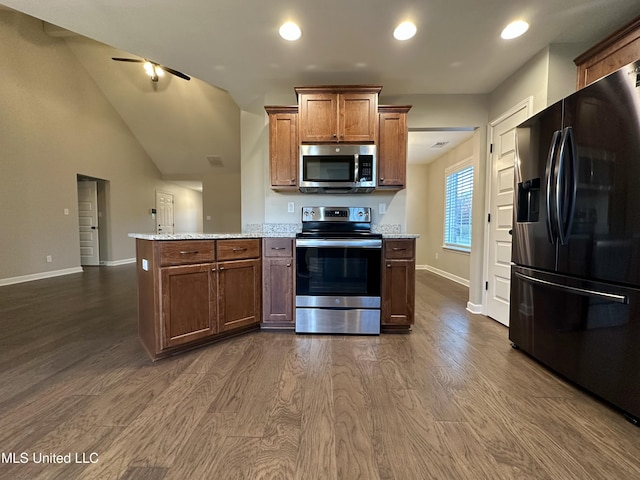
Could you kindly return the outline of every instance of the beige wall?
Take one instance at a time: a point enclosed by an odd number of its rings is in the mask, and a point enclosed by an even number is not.
[[[588,49],[591,45],[583,43],[572,43],[568,44],[553,44],[549,46],[549,73],[547,99],[546,105],[548,106],[575,92],[577,83],[577,68],[572,60]]]
[[[163,182],[156,167],[63,41],[43,34],[42,22],[10,11],[0,11],[0,57],[3,65],[0,71],[0,201],[3,206],[0,217],[3,233],[0,237],[0,280],[79,268],[79,252],[76,179],[78,174],[107,180],[106,205],[107,245],[102,245],[108,261],[115,262],[133,258],[135,254],[134,241],[126,236],[130,232],[153,232],[155,223],[151,218],[149,209],[154,207],[156,188],[176,194],[177,216],[185,229],[198,229],[198,222],[192,217],[186,218],[180,214],[182,200],[192,205],[197,204],[199,193]],[[46,263],[47,254],[53,257],[53,263]]]
[[[203,231],[206,233],[216,233],[237,232],[241,232],[241,196],[240,192],[241,184],[241,178],[240,171],[236,173],[212,174],[203,176],[203,190],[202,201],[204,213],[204,226]]]
[[[412,201],[417,203],[411,216],[411,224],[422,236],[422,247],[417,253],[417,265],[469,282],[470,276],[470,254],[443,248],[444,228],[445,172],[447,168],[460,162],[469,159],[473,162],[474,154],[474,142],[471,138],[463,144],[430,163],[426,165],[418,165],[409,167],[411,185],[423,187],[417,195],[413,195]],[[474,203],[473,209],[484,207]],[[474,178],[478,172],[474,167]]]

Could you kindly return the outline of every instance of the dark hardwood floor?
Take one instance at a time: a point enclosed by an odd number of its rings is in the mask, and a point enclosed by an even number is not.
[[[506,328],[488,318],[466,312],[467,289],[424,271],[417,272],[417,320],[412,334],[351,337],[269,332],[251,333],[152,364],[137,341],[135,267],[128,266],[88,269],[83,273],[0,288],[0,479],[121,479],[132,480],[201,479],[475,479],[640,479],[640,429],[627,422],[619,413],[557,377],[509,345]],[[59,463],[34,463],[49,458]]]

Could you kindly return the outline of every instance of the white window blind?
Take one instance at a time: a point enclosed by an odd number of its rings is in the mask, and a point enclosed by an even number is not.
[[[472,208],[473,184],[473,166],[469,165],[467,161],[462,165],[457,165],[445,171],[445,214],[444,237],[444,246],[447,247],[470,252],[471,246]]]

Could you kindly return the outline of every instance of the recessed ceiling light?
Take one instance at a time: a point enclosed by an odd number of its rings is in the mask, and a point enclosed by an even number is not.
[[[501,34],[501,38],[506,39],[513,39],[518,37],[525,33],[528,29],[529,25],[527,22],[519,20],[520,21],[515,21],[511,23],[503,30]]]
[[[279,33],[282,38],[289,41],[293,41],[298,40],[301,36],[301,30],[299,26],[293,22],[285,22],[279,29]]]
[[[393,36],[398,40],[402,41],[407,40],[411,38],[415,35],[417,30],[416,26],[411,22],[407,21],[398,25],[394,31]]]

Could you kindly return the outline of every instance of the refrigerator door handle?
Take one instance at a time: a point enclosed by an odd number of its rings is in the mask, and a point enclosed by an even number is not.
[[[545,176],[546,176],[546,218],[547,230],[550,243],[555,245],[558,235],[554,228],[557,223],[552,216],[555,211],[552,204],[554,199],[552,188],[555,184],[554,179],[556,159],[556,152],[561,134],[561,130],[557,130],[553,134],[548,154]]]
[[[558,171],[556,179],[556,217],[558,228],[558,243],[565,246],[568,241],[573,221],[577,188],[577,159],[575,153],[572,130],[572,127],[565,127],[562,133],[562,137],[560,143]],[[569,183],[563,181],[568,174],[571,182]],[[565,192],[563,188],[569,188],[570,192]],[[565,202],[569,202],[568,209]],[[568,193],[569,197],[565,194]]]
[[[514,272],[515,276],[523,280],[536,284],[571,292],[580,295],[602,299],[617,303],[625,304],[629,303],[628,298],[624,295],[613,294],[594,290],[586,289],[564,285],[559,284],[545,280],[540,279],[518,272]]]

